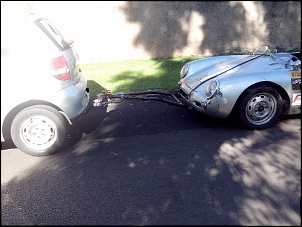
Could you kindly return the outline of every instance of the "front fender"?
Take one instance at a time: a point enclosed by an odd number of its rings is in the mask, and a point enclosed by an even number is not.
[[[205,97],[205,90],[208,85],[210,81],[201,84],[190,94],[189,101],[193,103],[193,107],[199,111],[207,115],[223,119],[228,117],[232,111],[239,97],[250,87],[259,84],[268,82],[272,84],[283,88],[287,92],[291,90],[291,81],[289,71],[283,71],[281,72],[272,72],[250,73],[234,75],[229,75],[226,77],[215,78],[219,80],[219,84],[220,93],[209,100]],[[204,108],[194,105],[194,103],[202,103],[207,101],[207,108]]]

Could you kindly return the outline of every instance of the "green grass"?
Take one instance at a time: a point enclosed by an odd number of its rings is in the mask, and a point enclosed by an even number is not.
[[[180,78],[180,71],[183,65],[187,62],[201,58],[196,56],[191,56],[189,57],[183,57],[147,60],[128,60],[116,62],[87,64],[82,64],[81,67],[88,82],[88,86],[90,89],[90,96],[94,97],[105,89],[110,90],[112,94],[120,92],[125,93],[159,89],[160,90],[174,90],[178,88],[177,84]]]

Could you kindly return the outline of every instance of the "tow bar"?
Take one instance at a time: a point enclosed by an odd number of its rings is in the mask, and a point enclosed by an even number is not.
[[[108,90],[103,90],[102,93],[98,94],[96,99],[93,100],[93,106],[100,106],[107,105],[111,103],[118,103],[123,101],[127,99],[131,99],[146,100],[158,101],[166,103],[170,105],[181,107],[188,109],[192,109],[192,108],[189,104],[185,103],[185,104],[180,101],[181,96],[177,93],[163,91],[157,90],[151,90],[139,92],[124,93],[110,94],[112,93]],[[175,102],[162,97],[160,96],[168,96],[174,98]]]

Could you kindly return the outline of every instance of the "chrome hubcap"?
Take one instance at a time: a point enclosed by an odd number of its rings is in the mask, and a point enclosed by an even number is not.
[[[251,98],[248,103],[246,109],[246,115],[248,120],[252,123],[258,125],[264,124],[270,121],[274,116],[276,112],[277,103],[275,98],[271,95],[266,93],[264,94],[258,94]]]

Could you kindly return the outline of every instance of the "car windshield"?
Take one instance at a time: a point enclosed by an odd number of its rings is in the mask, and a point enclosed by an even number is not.
[[[253,55],[260,55],[264,54],[268,51],[268,47],[266,46],[258,48],[253,52]]]

